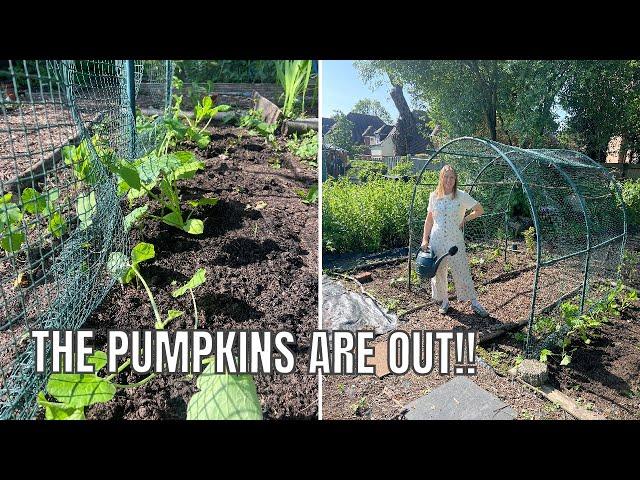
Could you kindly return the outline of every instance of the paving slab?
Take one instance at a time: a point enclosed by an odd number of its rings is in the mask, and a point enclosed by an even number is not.
[[[457,376],[432,391],[428,394],[413,401],[406,405],[407,412],[404,417],[409,420],[510,420],[515,419],[517,415],[514,410],[497,397],[479,386],[467,377]]]

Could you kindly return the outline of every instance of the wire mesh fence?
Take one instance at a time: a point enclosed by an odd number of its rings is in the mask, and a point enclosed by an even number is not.
[[[425,216],[424,206],[438,182],[437,171],[447,163],[457,171],[459,188],[468,192],[484,206],[485,214],[465,226],[465,238],[471,266],[492,262],[502,264],[496,278],[482,279],[485,287],[500,283],[502,292],[498,308],[510,304],[514,320],[528,319],[528,329],[525,347],[527,354],[536,354],[546,343],[549,332],[536,327],[539,319],[553,310],[561,301],[572,300],[579,306],[581,312],[589,309],[600,299],[611,282],[619,278],[619,268],[622,261],[627,228],[625,210],[619,185],[604,168],[580,153],[566,150],[525,150],[486,140],[466,137],[450,142],[433,155],[417,178],[410,216],[409,269],[420,247]],[[409,275],[410,286],[419,284],[419,278]],[[517,241],[523,234],[525,241]]]
[[[104,165],[109,158],[133,159],[154,148],[162,132],[160,119],[136,123],[136,95],[158,107],[167,108],[170,99],[172,71],[171,62],[114,60],[36,61],[10,61],[0,63],[0,319],[0,418],[32,418],[36,410],[36,397],[48,375],[35,373],[34,345],[29,339],[29,331],[35,329],[78,329],[114,283],[105,266],[111,252],[129,250],[115,180]]]

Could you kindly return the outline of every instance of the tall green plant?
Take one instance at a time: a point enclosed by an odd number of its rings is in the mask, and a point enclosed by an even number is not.
[[[293,117],[296,98],[301,94],[302,96],[302,111],[304,111],[304,106],[305,96],[312,70],[312,60],[284,60],[276,62],[276,72],[278,83],[284,88],[284,98],[283,113],[284,117],[289,118]]]

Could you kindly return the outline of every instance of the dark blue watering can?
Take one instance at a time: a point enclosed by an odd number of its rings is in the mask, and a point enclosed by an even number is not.
[[[439,258],[436,257],[434,253],[429,250],[425,251],[420,250],[417,255],[415,263],[415,268],[418,275],[421,279],[429,279],[434,277],[441,262],[447,255],[454,256],[458,251],[458,247],[454,245],[449,250],[447,253]]]

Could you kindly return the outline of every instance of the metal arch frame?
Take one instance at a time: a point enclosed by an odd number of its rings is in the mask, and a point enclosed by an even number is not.
[[[533,286],[527,338],[525,346],[525,354],[529,355],[531,330],[534,317],[540,268],[542,264],[541,259],[541,240],[540,223],[529,187],[523,177],[524,172],[535,160],[530,161],[522,171],[515,166],[508,156],[509,152],[503,152],[494,142],[480,138],[467,136],[453,139],[441,147],[427,159],[416,180],[411,200],[409,216],[408,277],[408,289],[411,290],[411,276],[413,221],[414,207],[417,190],[427,166],[442,153],[457,154],[453,152],[444,151],[449,145],[462,141],[473,141],[491,148],[497,153],[496,157],[483,167],[475,177],[472,188],[485,170],[499,158],[503,159],[511,168],[521,185],[529,204],[536,233],[536,267]],[[591,250],[602,245],[591,246],[591,234],[592,226],[583,195],[567,172],[558,165],[557,159],[545,152],[545,149],[522,149],[524,153],[531,154],[538,159],[549,161],[550,165],[560,174],[577,197],[583,214],[586,229],[587,241],[586,249],[578,253],[586,253],[583,275],[583,282],[580,309],[583,313],[585,301]],[[620,252],[620,259],[622,259],[627,235],[627,213],[620,185],[610,172],[589,157],[579,152],[566,149],[553,150],[561,153],[568,152],[586,161],[590,165],[600,171],[613,183],[615,190],[621,203],[623,215],[623,231]],[[619,235],[603,243],[608,243],[621,236]],[[568,257],[564,256],[552,261],[554,262]],[[510,190],[509,199],[513,192],[513,185]],[[480,155],[468,155],[474,157],[484,157]]]
[[[520,172],[509,158],[494,144],[487,140],[475,137],[459,137],[448,142],[437,150],[427,161],[421,170],[419,175],[416,180],[411,200],[408,224],[409,222],[408,271],[408,289],[411,290],[411,273],[412,251],[411,247],[412,243],[412,222],[414,206],[417,189],[426,167],[451,144],[466,140],[475,142],[490,148],[496,152],[496,158],[500,157],[509,165],[521,184],[530,207],[536,233],[536,268],[534,278],[534,286],[531,301],[529,324],[530,327],[533,322],[536,298],[541,256],[541,250],[539,221],[537,213],[534,207],[531,193]]]

